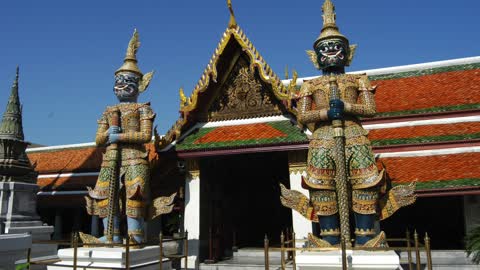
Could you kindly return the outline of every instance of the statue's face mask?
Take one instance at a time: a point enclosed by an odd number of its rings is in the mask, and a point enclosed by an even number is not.
[[[114,94],[116,95],[120,102],[136,102],[137,98],[139,94],[139,88],[140,76],[134,73],[128,72],[119,72],[115,77]]]
[[[317,61],[320,69],[323,69],[331,67],[345,67],[348,63],[348,44],[342,39],[327,39],[319,42],[315,47],[315,51],[317,55]]]

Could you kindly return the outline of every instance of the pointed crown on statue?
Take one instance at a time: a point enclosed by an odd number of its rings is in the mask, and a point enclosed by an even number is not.
[[[322,6],[323,18],[323,26],[320,34],[314,43],[314,49],[320,41],[327,39],[335,38],[339,38],[345,40],[348,44],[349,42],[347,38],[339,32],[339,28],[336,24],[336,20],[335,7],[331,0],[326,0]]]
[[[115,71],[115,75],[121,72],[131,72],[139,75],[141,79],[139,85],[139,91],[141,92],[145,91],[149,84],[153,76],[154,71],[149,72],[144,75],[140,70],[137,64],[138,62],[136,56],[136,54],[140,46],[139,35],[136,29],[135,29],[131,39],[130,40],[126,52],[126,56],[125,56],[123,65]]]

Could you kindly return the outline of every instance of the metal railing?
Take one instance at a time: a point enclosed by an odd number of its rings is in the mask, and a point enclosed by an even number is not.
[[[292,262],[292,269],[296,269],[296,252],[299,251],[315,252],[341,250],[342,258],[342,269],[347,270],[348,268],[346,243],[342,241],[339,247],[318,248],[310,247],[297,248],[295,245],[295,233],[287,234],[292,236],[291,240],[286,240],[283,231],[280,236],[280,247],[271,247],[267,235],[265,235],[264,246],[265,270],[270,269],[269,251],[279,251],[281,260],[280,267],[282,270],[286,269],[287,262]],[[420,243],[418,234],[415,230],[413,239],[411,239],[409,231],[407,229],[405,238],[391,238],[387,239],[387,243],[394,242],[404,242],[407,246],[399,247],[390,246],[388,247],[352,247],[347,249],[352,250],[375,251],[407,251],[407,260],[408,270],[413,270],[413,264],[412,253],[415,253],[415,262],[416,270],[421,270],[422,265],[421,260],[421,252],[426,253],[426,266],[428,270],[432,270],[432,259],[431,254],[430,239],[427,233],[425,233],[424,240],[424,244]],[[285,257],[285,253],[290,253],[292,254]]]
[[[160,246],[160,262],[164,261],[163,260],[163,258],[174,259],[182,260],[182,257],[185,261],[184,268],[186,270],[188,269],[188,231],[186,231],[182,237],[180,237],[164,238],[162,233],[160,233],[159,240],[160,244],[161,243],[184,240],[183,241],[183,253],[179,254],[172,254],[164,255],[163,249],[163,245],[162,244],[158,245]],[[163,264],[161,263],[159,265],[159,270],[163,270]]]
[[[160,233],[158,242],[149,242],[138,244],[132,244],[129,240],[125,241],[125,244],[105,243],[79,243],[79,232],[72,232],[70,241],[66,240],[49,240],[33,241],[32,244],[54,244],[61,245],[73,248],[73,252],[72,265],[62,264],[58,264],[62,259],[56,259],[38,260],[32,261],[31,256],[31,247],[27,251],[27,257],[26,261],[28,270],[33,265],[56,266],[73,268],[73,270],[77,270],[78,268],[101,269],[111,269],[111,267],[101,266],[83,266],[78,265],[78,249],[82,247],[118,247],[125,248],[125,269],[129,270],[131,267],[130,258],[131,249],[140,248],[147,245],[159,245],[159,270],[163,270],[163,258],[182,260],[180,259],[185,258],[185,270],[187,270],[188,250],[188,232],[186,232],[180,237],[164,238],[162,233]],[[164,254],[163,242],[179,241],[183,240],[183,253],[179,254],[170,254],[166,255]],[[158,262],[153,262],[141,265],[143,266],[154,265]]]

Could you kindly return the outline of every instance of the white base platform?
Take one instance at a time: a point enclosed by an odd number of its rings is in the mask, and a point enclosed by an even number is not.
[[[77,269],[85,270],[90,269],[89,266],[96,267],[108,267],[104,269],[125,269],[126,257],[126,253],[124,248],[117,248],[95,247],[89,248],[85,247],[77,249]],[[130,269],[147,270],[159,269],[159,246],[148,246],[141,249],[136,249],[130,250]],[[72,247],[67,249],[60,249],[58,252],[58,257],[62,260],[53,266],[48,266],[48,269],[57,270],[71,270],[73,263],[73,251]],[[171,260],[165,258],[162,263],[163,263],[163,270],[172,270]]]
[[[357,251],[347,250],[347,259],[348,269],[371,269],[392,270],[401,269],[399,257],[394,251]],[[334,269],[342,269],[342,263],[341,250],[336,251],[314,252],[307,252],[297,253],[296,260],[297,269],[303,270],[316,269],[323,269],[327,270]]]

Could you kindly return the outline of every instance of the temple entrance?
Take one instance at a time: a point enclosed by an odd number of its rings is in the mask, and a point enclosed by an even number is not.
[[[453,249],[464,249],[465,225],[463,207],[463,196],[454,196],[446,197],[424,197],[418,198],[416,202],[412,205],[402,208],[391,217],[381,222],[381,226],[389,238],[401,238],[405,236],[405,230],[408,229],[413,233],[416,229],[422,240],[426,232],[432,240],[431,245],[432,249],[450,250]]]
[[[263,240],[266,233],[273,243],[278,242],[281,231],[292,226],[291,210],[282,206],[279,199],[280,195],[279,183],[289,186],[288,158],[287,153],[277,152],[275,153],[262,153],[205,158],[200,161],[201,182],[200,187],[200,231],[201,249],[200,256],[202,260],[212,257],[216,260],[231,256],[233,249],[247,247],[263,247]]]

